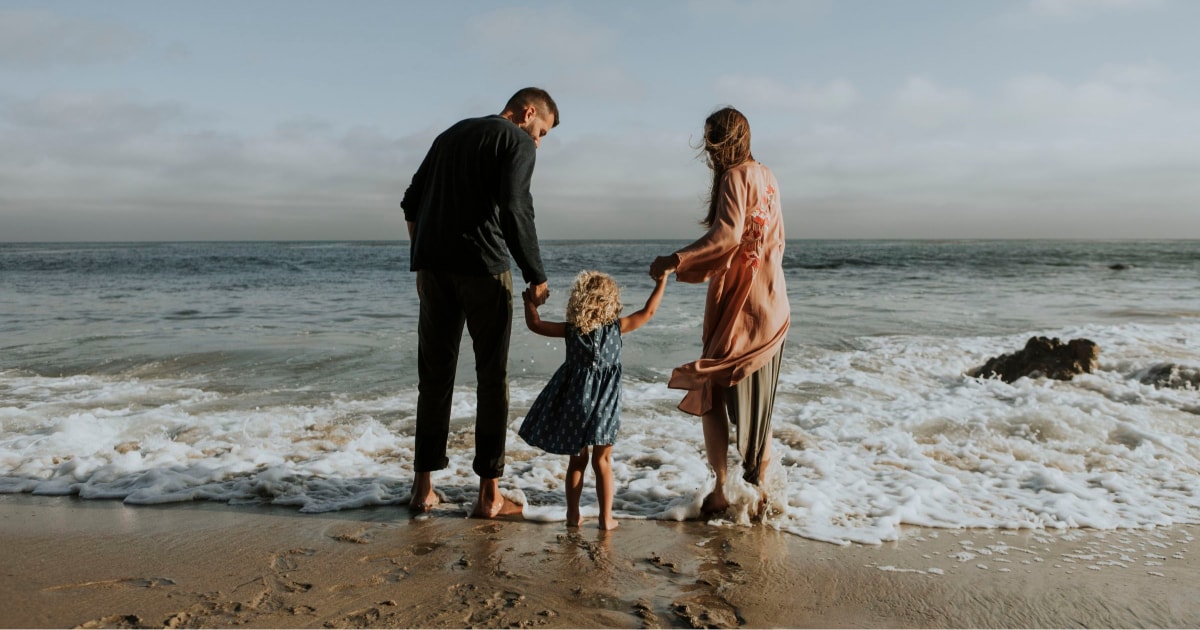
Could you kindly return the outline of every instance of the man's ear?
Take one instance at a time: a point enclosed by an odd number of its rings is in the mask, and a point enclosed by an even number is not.
[[[529,104],[524,108],[523,113],[523,117],[522,124],[526,124],[537,117],[537,109],[535,105]]]

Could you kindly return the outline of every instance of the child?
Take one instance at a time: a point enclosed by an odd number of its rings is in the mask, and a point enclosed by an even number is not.
[[[534,333],[549,337],[565,338],[566,358],[534,402],[518,432],[527,443],[551,453],[570,455],[566,481],[567,527],[577,527],[581,524],[580,501],[590,445],[600,511],[599,526],[601,530],[612,530],[619,525],[612,515],[613,485],[611,453],[620,422],[621,392],[621,334],[641,327],[652,318],[661,300],[667,280],[667,274],[660,276],[643,309],[626,317],[619,317],[621,307],[618,285],[608,274],[586,270],[577,276],[567,306],[566,322],[543,322],[529,295],[523,294],[527,327]]]

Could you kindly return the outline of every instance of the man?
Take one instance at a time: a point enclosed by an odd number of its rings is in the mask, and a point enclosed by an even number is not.
[[[419,377],[414,469],[416,474],[409,506],[416,512],[427,512],[440,500],[432,485],[431,472],[448,467],[446,454],[451,405],[460,340],[465,322],[472,341],[476,361],[477,399],[473,469],[480,479],[479,496],[473,516],[490,518],[522,511],[499,494],[498,479],[504,470],[508,404],[507,364],[512,316],[513,295],[509,256],[518,264],[533,300],[541,306],[549,293],[538,246],[530,186],[536,150],[545,134],[559,123],[558,107],[548,93],[538,88],[525,88],[512,95],[501,114],[459,121],[436,138],[401,202],[411,241],[411,270],[416,271],[420,301],[418,364]]]

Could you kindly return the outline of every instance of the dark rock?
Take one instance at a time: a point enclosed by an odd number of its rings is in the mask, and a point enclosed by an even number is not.
[[[1021,377],[1041,377],[1059,380],[1071,380],[1074,375],[1091,372],[1096,368],[1099,349],[1095,343],[1087,339],[1073,339],[1064,344],[1058,338],[1034,337],[1028,340],[1024,349],[1014,353],[1001,355],[990,359],[982,366],[968,371],[968,376],[983,378],[998,378],[1010,384]]]
[[[1125,270],[1130,268],[1130,266],[1122,263],[1117,263],[1109,265],[1109,269],[1114,270]]]
[[[1200,369],[1196,368],[1169,363],[1163,363],[1152,366],[1141,373],[1139,379],[1142,383],[1152,385],[1158,388],[1187,389],[1200,389]]]

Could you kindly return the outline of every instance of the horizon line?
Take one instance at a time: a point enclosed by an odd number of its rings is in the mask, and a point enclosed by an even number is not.
[[[898,241],[919,242],[975,242],[1008,241],[1074,242],[1177,242],[1200,241],[1199,237],[982,237],[799,237],[785,239],[785,242],[821,242],[838,241],[861,242]],[[184,243],[331,243],[392,244],[411,243],[410,239],[139,239],[135,240],[42,240],[0,241],[0,245],[100,244],[161,244]],[[572,242],[690,242],[696,239],[675,237],[669,238],[540,238],[539,243]]]

